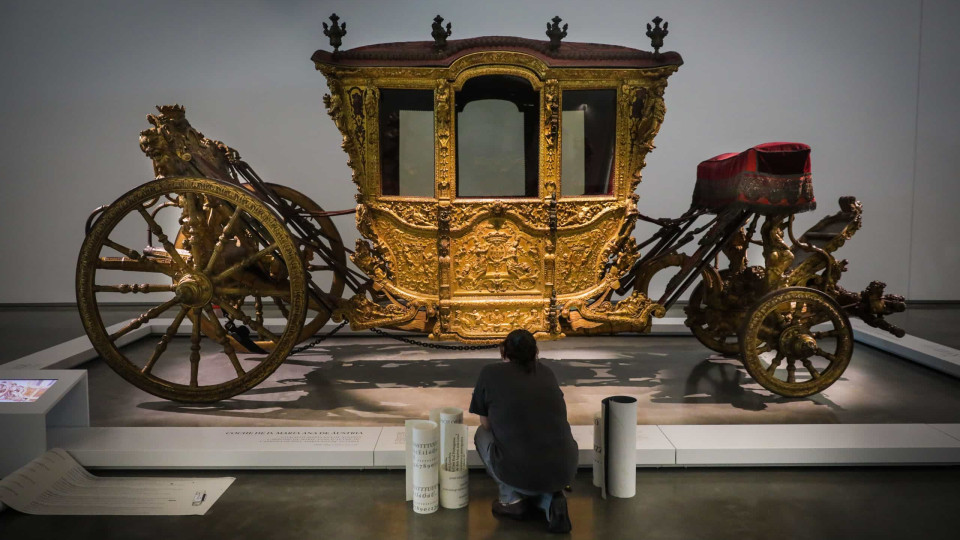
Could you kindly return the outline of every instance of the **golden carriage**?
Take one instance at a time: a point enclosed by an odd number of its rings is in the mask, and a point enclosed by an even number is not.
[[[655,52],[605,45],[562,42],[567,30],[556,17],[547,27],[549,42],[500,36],[447,41],[451,28],[434,19],[432,41],[379,44],[339,52],[345,28],[334,15],[325,29],[334,51],[317,51],[312,59],[331,89],[323,102],[340,132],[358,190],[356,210],[330,212],[292,188],[263,182],[235,151],[191,128],[182,106],[162,106],[141,135],[141,148],[153,160],[156,178],[91,214],[77,268],[77,296],[84,327],[101,356],[127,380],[158,397],[191,402],[213,402],[255,387],[332,318],[356,329],[388,328],[428,334],[430,339],[485,344],[498,342],[513,328],[527,328],[540,340],[587,334],[643,332],[699,278],[687,309],[687,323],[706,346],[725,354],[739,354],[753,377],[766,388],[787,396],[810,395],[834,383],[849,361],[853,343],[848,313],[889,328],[882,315],[902,308],[901,298],[882,295],[882,284],[856,296],[835,285],[844,266],[830,255],[860,227],[860,204],[844,198],[841,211],[795,239],[792,214],[813,207],[809,169],[779,175],[752,170],[753,188],[773,177],[775,185],[750,201],[712,199],[717,183],[698,183],[693,207],[678,219],[652,219],[638,213],[635,189],[665,113],[663,94],[669,77],[683,63],[678,53],[658,51],[667,32],[659,17],[647,29]],[[163,295],[152,308],[112,333],[102,322],[101,305],[120,294]],[[168,315],[157,347],[139,359],[120,350],[124,335]],[[361,238],[353,251],[344,247],[330,216],[354,211]],[[162,358],[179,333],[190,334],[188,376]],[[662,270],[674,274],[662,299],[647,297],[651,278]],[[661,227],[649,241],[638,244],[631,235],[638,218]],[[747,266],[746,251],[751,242],[763,244],[765,266]],[[125,227],[147,228],[147,246],[135,251]],[[744,171],[723,192],[743,194]],[[700,236],[696,249],[689,256],[679,250]],[[212,341],[216,354],[202,356],[206,341]],[[761,217],[760,242],[752,240]],[[783,205],[768,199],[776,191]],[[144,275],[150,283],[130,283]]]

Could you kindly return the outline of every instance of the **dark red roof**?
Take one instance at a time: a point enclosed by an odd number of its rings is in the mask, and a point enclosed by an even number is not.
[[[448,40],[446,48],[437,52],[432,41],[402,42],[375,44],[338,52],[334,54],[328,51],[318,50],[311,56],[314,62],[341,66],[358,67],[400,66],[409,67],[446,67],[459,58],[471,53],[483,51],[509,51],[529,54],[541,60],[551,67],[645,68],[672,65],[679,66],[684,62],[677,52],[666,52],[656,55],[651,52],[619,46],[589,43],[565,42],[555,51],[549,50],[549,41],[514,37],[489,36],[458,40]]]

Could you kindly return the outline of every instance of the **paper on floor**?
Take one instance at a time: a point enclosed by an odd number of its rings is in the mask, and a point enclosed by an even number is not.
[[[63,449],[53,449],[0,480],[0,501],[14,509],[27,514],[49,515],[204,515],[233,482],[234,478],[97,477],[89,473]]]

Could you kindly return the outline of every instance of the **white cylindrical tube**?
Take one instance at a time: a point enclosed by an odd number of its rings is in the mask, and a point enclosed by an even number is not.
[[[419,421],[411,424],[412,441],[410,441],[412,452],[412,460],[413,508],[416,513],[426,514],[435,512],[439,506],[439,474],[440,446],[438,425],[431,421]]]
[[[636,492],[636,446],[637,400],[629,396],[613,396],[603,400],[603,436],[604,478],[605,492],[614,497],[623,498],[633,497]]]
[[[443,424],[441,428],[442,445],[443,449],[439,474],[440,486],[440,505],[447,509],[456,509],[466,507],[469,501],[469,476],[467,462],[468,428],[463,424]]]
[[[602,412],[594,413],[593,421],[594,425],[593,446],[594,451],[593,458],[593,485],[601,488],[603,479],[603,463],[602,418]]]
[[[430,420],[435,422],[439,425],[448,424],[463,424],[463,410],[456,407],[442,407],[430,410]]]

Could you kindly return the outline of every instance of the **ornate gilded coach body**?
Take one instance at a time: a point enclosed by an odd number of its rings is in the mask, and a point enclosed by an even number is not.
[[[107,363],[128,381],[157,396],[188,402],[212,402],[232,396],[258,385],[288,357],[319,343],[348,322],[355,330],[388,328],[427,333],[431,339],[494,344],[515,328],[525,328],[544,340],[573,335],[644,331],[692,286],[684,320],[701,343],[720,354],[739,357],[752,378],[772,392],[793,397],[817,393],[837,381],[851,359],[853,339],[849,315],[902,336],[883,316],[904,309],[902,297],[886,294],[880,281],[855,294],[837,285],[847,263],[832,256],[860,228],[862,208],[853,196],[840,199],[840,209],[798,237],[793,233],[794,214],[815,209],[809,147],[800,143],[768,143],[700,163],[690,209],[678,218],[651,218],[638,213],[636,187],[665,113],[663,97],[668,78],[683,63],[678,53],[659,53],[668,25],[657,18],[646,28],[654,53],[610,45],[562,42],[567,27],[554,17],[545,42],[505,36],[446,41],[452,30],[436,17],[431,41],[378,44],[339,52],[345,27],[334,14],[325,30],[334,52],[318,51],[311,58],[331,89],[323,102],[341,134],[358,193],[356,209],[331,212],[292,188],[264,182],[232,147],[205,137],[188,123],[182,106],[161,106],[139,138],[141,149],[153,162],[156,179],[136,187],[89,217],[77,267],[77,305],[90,340]],[[106,327],[100,313],[101,304],[134,293],[156,304],[120,328]],[[169,315],[156,348],[140,357],[121,348],[125,335]],[[361,238],[352,252],[344,247],[330,216],[354,213]],[[661,299],[647,298],[651,279],[661,271],[671,276]],[[638,218],[660,227],[652,237],[639,243],[631,236]],[[751,243],[763,246],[763,265],[750,265],[746,254]],[[146,246],[134,250],[131,233],[146,228]],[[188,375],[176,369],[176,348],[189,362]],[[315,338],[331,317],[342,325]]]
[[[550,42],[510,37],[487,37],[447,41],[442,49],[433,41],[390,43],[337,52],[317,51],[312,58],[332,89],[324,103],[342,135],[358,191],[357,226],[363,237],[352,260],[384,290],[407,305],[373,306],[359,296],[349,301],[352,327],[395,326],[430,332],[432,338],[483,341],[501,339],[514,328],[524,327],[544,339],[604,325],[621,330],[643,330],[659,307],[638,293],[615,314],[574,309],[610,295],[637,256],[631,236],[637,216],[635,192],[648,151],[664,117],[663,93],[669,76],[683,63],[678,53],[659,54],[622,47],[582,43],[564,43],[552,50]],[[427,114],[433,133],[428,143],[433,163],[397,163],[416,160],[398,151],[414,133],[416,114]],[[477,162],[498,148],[496,169]],[[511,148],[476,140],[478,136],[498,139],[497,143],[523,142]],[[505,120],[494,126],[479,115]],[[425,171],[405,170],[420,165]]]

